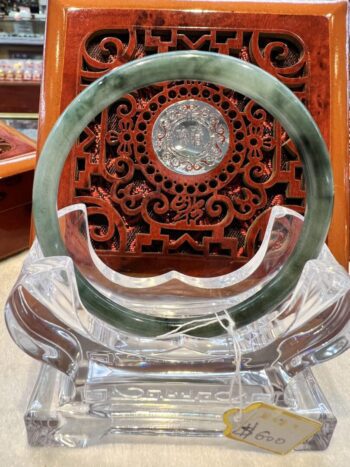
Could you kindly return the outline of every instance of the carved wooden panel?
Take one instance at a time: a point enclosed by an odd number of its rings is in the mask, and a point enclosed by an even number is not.
[[[138,273],[146,268],[151,275],[173,269],[192,274],[209,275],[227,272],[243,264],[253,256],[260,244],[270,208],[277,204],[283,204],[303,212],[305,201],[302,170],[298,154],[280,124],[247,97],[209,83],[191,82],[166,82],[133,92],[106,109],[83,132],[64,170],[59,205],[82,202],[88,206],[90,232],[96,251],[107,264],[120,271]],[[89,84],[113,68],[148,55],[176,50],[203,50],[226,54],[251,62],[272,74],[292,90],[308,106],[328,143],[330,132],[330,75],[328,29],[328,19],[322,16],[230,13],[214,11],[199,14],[188,10],[170,11],[163,6],[159,10],[123,9],[111,8],[107,10],[77,8],[66,11],[64,59],[61,78],[63,82],[60,104],[61,110]],[[189,176],[160,162],[152,140],[154,125],[159,115],[170,106],[184,101],[206,102],[221,113],[231,136],[227,150],[220,164],[208,171]],[[186,168],[195,171],[196,167]]]
[[[121,254],[151,254],[167,257],[170,269],[174,260],[179,270],[186,271],[186,265],[181,265],[182,256],[200,255],[210,262],[211,257],[226,259],[230,268],[249,259],[257,251],[266,220],[265,211],[277,204],[291,205],[303,212],[302,167],[297,153],[281,126],[251,100],[228,89],[202,82],[175,82],[156,85],[127,95],[104,112],[87,128],[74,152],[76,162],[74,183],[75,191],[74,201],[87,203],[90,223],[90,233],[97,251],[106,250]],[[277,77],[294,91],[304,102],[308,103],[308,63],[305,45],[295,37],[261,31],[209,30],[142,28],[132,28],[106,33],[98,32],[91,35],[83,44],[81,50],[82,59],[77,92],[108,71],[128,61],[152,54],[177,50],[205,50],[232,55],[256,64]],[[196,174],[196,168],[186,168],[190,175],[181,174],[164,166],[155,153],[152,130],[159,115],[171,104],[192,101],[208,102],[223,115],[231,137],[228,151],[220,164],[208,172]]]

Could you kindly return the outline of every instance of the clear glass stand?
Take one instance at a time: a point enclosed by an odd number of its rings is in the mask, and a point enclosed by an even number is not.
[[[42,367],[25,415],[25,421],[29,445],[37,446],[50,446],[85,447],[96,444],[126,441],[144,441],[154,437],[165,436],[185,439],[190,437],[194,443],[200,438],[205,438],[204,443],[223,443],[237,449],[240,445],[224,436],[223,413],[240,403],[230,398],[231,380],[234,375],[228,371],[216,372],[181,372],[165,373],[155,370],[146,375],[141,375],[131,369],[107,371],[107,367],[91,358],[84,374],[73,383],[69,377],[46,365]],[[322,422],[322,430],[296,449],[301,450],[322,450],[328,447],[336,425],[336,419],[310,369],[306,369],[292,378],[287,378],[277,371],[241,372],[243,401],[245,405],[259,401],[267,402]],[[111,359],[111,353],[100,354],[100,358]],[[233,392],[237,394],[237,386]]]
[[[192,337],[187,328],[152,338],[141,337],[107,325],[85,309],[80,300],[71,257],[43,257],[37,242],[30,252],[6,305],[6,322],[12,338],[25,352],[43,363],[25,417],[29,443],[38,446],[52,445],[78,447],[101,443],[152,438],[167,435],[169,440],[175,438],[221,442],[239,449],[239,444],[224,437],[223,412],[235,407],[245,407],[254,402],[269,403],[322,422],[322,430],[298,449],[324,450],[329,443],[336,424],[336,420],[309,367],[337,356],[349,347],[350,277],[334,259],[325,245],[318,259],[308,262],[294,291],[281,305],[250,325],[229,332],[227,326],[221,336],[210,338]],[[77,205],[60,212],[61,227],[68,249],[80,271],[100,290],[118,303],[143,313],[161,316],[191,316],[192,327],[205,326],[213,312],[222,325],[225,309],[254,293],[277,273],[293,250],[303,223],[303,217],[287,208],[277,207],[273,208],[260,249],[253,259],[242,268],[224,276],[209,278],[188,277],[175,271],[156,277],[128,277],[111,270],[99,260],[91,246],[88,233],[85,207]]]

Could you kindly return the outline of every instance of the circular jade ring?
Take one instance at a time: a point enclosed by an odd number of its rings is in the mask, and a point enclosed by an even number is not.
[[[126,94],[157,82],[181,80],[199,80],[230,88],[252,99],[262,106],[280,122],[297,148],[303,163],[307,197],[307,205],[305,217],[299,240],[293,252],[281,269],[265,286],[253,295],[227,310],[237,328],[251,323],[278,306],[294,288],[307,261],[317,257],[326,238],[331,217],[333,202],[333,180],[328,152],[318,128],[305,107],[289,89],[272,76],[253,65],[231,57],[205,52],[184,51],[155,55],[126,64],[113,70],[92,84],[74,99],[57,121],[45,143],[36,169],[33,193],[33,208],[37,237],[45,257],[68,255],[60,233],[57,212],[57,196],[60,177],[67,156],[83,130],[102,110]],[[88,311],[100,319],[121,330],[146,337],[158,336],[176,330],[194,318],[170,318],[150,316],[136,312],[120,305],[98,291],[76,268],[76,278],[81,301]],[[226,332],[213,315],[206,315],[209,324],[187,333],[199,337],[213,337]]]

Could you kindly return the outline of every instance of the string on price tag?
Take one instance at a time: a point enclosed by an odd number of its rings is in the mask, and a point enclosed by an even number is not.
[[[243,442],[268,451],[280,454],[286,454],[310,438],[322,428],[322,423],[299,415],[278,407],[261,402],[257,402],[250,405],[241,411],[241,416],[237,417],[240,411],[240,408],[234,408],[225,412],[223,417],[226,428],[223,434],[228,438]]]

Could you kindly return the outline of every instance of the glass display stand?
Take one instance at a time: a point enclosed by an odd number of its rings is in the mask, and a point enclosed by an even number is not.
[[[151,437],[166,436],[174,438],[205,438],[205,443],[223,443],[239,449],[239,445],[224,437],[223,413],[239,404],[236,396],[231,402],[229,394],[233,374],[229,370],[215,373],[197,372],[189,376],[188,371],[160,372],[154,371],[145,377],[127,368],[112,369],[94,359],[119,359],[121,355],[102,350],[86,362],[88,368],[81,369],[84,374],[73,383],[70,378],[47,365],[43,365],[25,414],[25,421],[29,445],[37,446],[85,447],[103,443],[134,441],[136,436],[142,437],[142,443]],[[287,378],[275,369],[252,372],[242,372],[243,404],[248,405],[254,402],[266,402],[321,422],[323,429],[296,450],[325,450],[330,443],[337,421],[311,370],[306,369],[292,378]]]
[[[71,257],[44,257],[35,241],[6,306],[6,320],[12,338],[29,355],[44,362],[26,412],[25,419],[29,443],[36,446],[51,445],[82,447],[94,444],[160,436],[203,439],[228,444],[233,448],[240,446],[224,437],[223,413],[232,407],[244,407],[255,401],[267,402],[322,422],[322,430],[297,449],[320,450],[328,446],[337,421],[309,367],[334,357],[349,347],[348,309],[350,294],[350,279],[325,246],[317,259],[308,262],[293,293],[275,310],[249,325],[214,338],[192,337],[181,330],[153,338],[140,337],[117,329],[101,321],[86,310],[80,301]],[[283,207],[273,208],[264,238],[258,254],[241,269],[217,278],[194,278],[173,272],[154,277],[128,277],[111,270],[98,258],[91,245],[88,234],[85,205],[76,205],[60,211],[60,227],[69,252],[78,268],[97,288],[117,302],[141,312],[193,317],[193,326],[203,326],[209,312],[218,311],[217,318],[225,326],[221,311],[252,294],[277,273],[293,249],[303,223],[303,216]]]
[[[293,448],[324,449],[329,443],[336,421],[310,370],[311,366],[333,358],[348,348],[350,278],[324,244],[331,219],[333,202],[333,177],[327,148],[315,123],[298,98],[280,82],[255,66],[233,58],[205,52],[183,51],[145,57],[115,69],[86,88],[64,111],[46,141],[36,171],[33,192],[33,208],[37,237],[6,305],[6,320],[11,337],[25,352],[44,363],[25,417],[29,441],[33,445],[84,446],[137,436],[223,439],[235,435],[235,426],[245,430],[252,413],[251,403],[272,404],[268,412],[259,412],[259,428],[268,419],[276,428],[274,452],[284,453]],[[117,228],[121,243],[127,240],[125,218],[115,210],[112,225],[89,226],[87,213],[102,214],[98,202],[93,211],[82,204],[74,204],[57,213],[57,199],[60,177],[65,161],[84,128],[103,110],[126,94],[154,83],[181,79],[205,81],[227,86],[249,96],[279,120],[300,152],[307,195],[305,216],[285,207],[271,205],[267,213],[262,242],[256,254],[241,267],[224,274],[191,274],[177,270],[176,263],[169,259],[167,272],[155,274],[147,267],[147,251],[135,243],[146,264],[141,270],[112,269],[97,256],[92,243],[97,230],[100,236],[108,235],[108,230]],[[225,116],[203,99],[184,99],[161,110],[154,123],[150,140],[144,144],[144,134],[135,135],[140,155],[149,150],[159,170],[145,170],[150,157],[121,153],[117,147],[110,174],[114,201],[133,215],[142,212],[149,224],[156,223],[159,228],[152,241],[160,243],[167,230],[175,225],[178,214],[182,228],[181,241],[191,241],[188,231],[201,230],[203,246],[208,249],[220,245],[220,230],[210,237],[206,226],[215,219],[220,229],[249,210],[249,196],[245,190],[231,198],[211,192],[219,182],[226,183],[234,167],[235,155],[226,173],[222,165],[228,154],[228,142],[240,135],[231,135]],[[150,176],[156,192],[134,192],[129,180],[137,180],[142,169]],[[261,156],[254,152],[250,154],[249,171],[253,177],[262,172]],[[163,186],[172,188],[170,206],[176,217],[162,221],[156,217],[169,211],[169,200],[162,193]],[[106,171],[107,164],[102,156],[98,166]],[[259,195],[252,195],[251,203],[259,203]],[[252,137],[249,144],[258,145],[258,138]],[[202,256],[201,269],[206,268],[206,257]],[[205,205],[209,217],[201,219]],[[217,179],[209,180],[215,171]],[[152,114],[145,112],[148,121]]]

